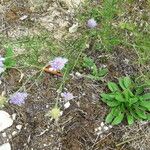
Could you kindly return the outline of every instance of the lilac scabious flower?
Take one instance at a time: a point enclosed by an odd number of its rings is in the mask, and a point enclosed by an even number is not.
[[[5,59],[6,58],[3,58],[0,54],[0,74],[5,71],[4,65],[3,62]]]
[[[21,106],[21,105],[25,103],[26,97],[27,99],[28,94],[24,92],[17,92],[13,94],[10,98],[10,103]]]
[[[60,57],[56,57],[54,60],[49,62],[50,66],[51,64],[52,69],[57,70],[62,70],[65,65],[68,61],[68,59]]]
[[[68,92],[63,92],[62,94],[61,92],[61,97],[63,97],[65,101],[68,101],[73,99],[74,97],[72,93]]]
[[[93,19],[95,18],[92,18],[88,20],[87,25],[89,28],[95,28],[97,26],[97,22]]]

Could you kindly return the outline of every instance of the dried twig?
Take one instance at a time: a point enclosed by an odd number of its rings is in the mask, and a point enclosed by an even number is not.
[[[131,138],[118,144],[116,144],[116,147],[118,147],[122,145],[132,141],[135,140],[139,139],[140,138],[145,136],[143,134],[142,136],[134,137],[136,138]]]

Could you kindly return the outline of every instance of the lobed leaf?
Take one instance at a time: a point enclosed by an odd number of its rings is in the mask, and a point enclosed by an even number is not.
[[[150,93],[147,93],[143,95],[142,98],[145,100],[150,100]]]
[[[123,113],[119,113],[118,116],[115,117],[112,123],[112,125],[117,125],[121,123],[124,117],[124,114]]]
[[[126,88],[130,88],[132,81],[129,76],[125,77],[124,76],[123,82],[124,80],[124,85]]]
[[[125,102],[125,100],[122,94],[118,92],[117,94],[116,92],[115,99],[120,102]]]
[[[120,102],[116,101],[108,101],[106,102],[108,106],[113,107],[120,105]]]
[[[108,82],[108,88],[113,92],[120,91],[120,90],[117,84],[113,82]]]
[[[120,87],[124,90],[127,88],[125,87],[123,78],[119,78],[119,81],[118,79]]]
[[[146,108],[150,111],[150,101],[140,101],[140,105]]]
[[[14,59],[13,60],[14,54],[13,49],[11,48],[7,48],[6,51],[5,60],[4,65],[5,63],[6,68],[10,68],[15,66],[16,63]]]
[[[138,116],[143,119],[147,119],[147,116],[144,111],[140,110],[141,109],[136,109],[135,111]]]
[[[133,124],[134,122],[134,117],[132,115],[128,114],[127,115],[127,120],[129,125]]]
[[[115,96],[111,94],[107,94],[103,93],[99,95],[101,96],[101,97],[107,100],[112,100],[116,97]]]
[[[106,123],[111,123],[114,117],[115,117],[113,113],[113,111],[114,113],[113,108],[110,113],[107,115],[106,120],[105,118]]]
[[[100,68],[98,71],[98,76],[101,77],[105,76],[108,72],[108,69],[106,68]]]

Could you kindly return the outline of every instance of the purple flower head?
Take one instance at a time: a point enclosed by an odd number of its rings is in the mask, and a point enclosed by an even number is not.
[[[65,65],[68,61],[68,59],[60,57],[56,57],[54,60],[49,62],[49,63],[54,70],[62,70]]]
[[[61,97],[63,97],[65,101],[68,101],[73,99],[74,97],[72,93],[68,92],[63,92],[62,94],[61,92]]]
[[[93,19],[95,18],[92,18],[87,21],[87,26],[90,28],[95,28],[97,26],[97,22]]]
[[[10,98],[10,103],[21,106],[21,105],[25,103],[26,97],[27,99],[28,94],[24,92],[17,92],[13,94]]]

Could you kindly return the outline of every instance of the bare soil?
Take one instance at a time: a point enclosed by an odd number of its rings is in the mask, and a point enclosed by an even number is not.
[[[99,134],[96,128],[100,127],[105,118],[106,114],[109,112],[108,108],[104,103],[100,101],[100,93],[108,90],[106,86],[107,81],[117,81],[117,78],[126,75],[136,76],[139,72],[139,67],[136,63],[137,57],[135,53],[122,47],[118,47],[111,54],[106,52],[96,51],[89,49],[86,50],[88,55],[94,59],[98,67],[105,65],[108,67],[109,73],[102,81],[94,81],[81,77],[75,75],[75,71],[67,80],[65,88],[77,97],[71,101],[71,105],[68,109],[64,109],[63,104],[60,109],[63,110],[63,114],[60,118],[57,124],[48,117],[44,115],[54,106],[57,95],[57,91],[59,84],[62,80],[62,78],[55,78],[54,76],[45,73],[37,80],[38,75],[37,70],[27,69],[21,70],[25,75],[21,82],[19,82],[20,78],[20,73],[15,69],[6,70],[8,72],[1,77],[2,83],[0,86],[0,93],[5,90],[7,97],[16,91],[26,82],[25,88],[29,94],[26,104],[20,107],[8,104],[4,109],[10,114],[16,114],[16,118],[12,126],[6,130],[5,129],[6,136],[3,136],[4,133],[0,133],[0,145],[7,141],[11,142],[12,150],[149,150],[150,142],[148,139],[150,138],[149,123],[137,123],[133,126],[127,127],[125,122],[118,126],[115,126],[110,129]],[[68,6],[64,7],[64,3],[60,3],[59,7],[54,1],[49,2],[45,0],[45,5],[41,6],[36,5],[34,9],[25,1],[19,2],[6,0],[0,3],[3,7],[5,5],[4,12],[0,12],[1,26],[1,32],[9,37],[17,38],[19,36],[23,36],[27,34],[33,34],[38,32],[39,26],[45,28],[49,31],[54,33],[56,39],[61,41],[62,37],[66,36],[66,32],[70,26],[74,23],[73,13],[67,12]],[[29,16],[23,21],[19,20],[24,15]],[[18,125],[22,125],[22,129],[18,131],[16,127]],[[27,82],[28,78],[33,74],[37,74]],[[86,74],[88,70],[84,70]],[[16,134],[12,134],[15,130]],[[51,20],[50,23],[46,21]],[[60,101],[61,104],[64,103]]]

